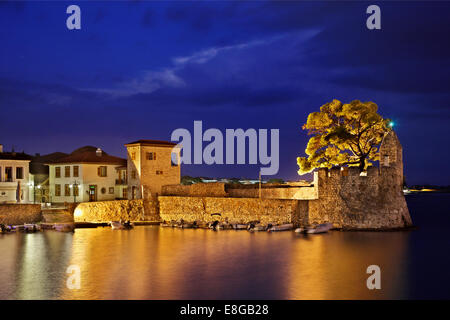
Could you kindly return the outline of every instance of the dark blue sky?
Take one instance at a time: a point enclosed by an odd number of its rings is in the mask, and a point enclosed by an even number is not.
[[[123,144],[138,139],[168,139],[175,128],[193,129],[193,120],[202,120],[204,128],[280,128],[280,178],[298,179],[296,157],[303,154],[308,137],[300,128],[309,113],[335,98],[345,102],[355,99],[376,101],[382,115],[396,120],[396,130],[404,148],[405,172],[408,183],[450,184],[448,167],[450,139],[450,2],[274,2],[153,2],[145,1],[111,2],[56,2],[1,2],[0,9],[0,143],[28,153],[69,152],[83,145],[96,145],[113,155],[126,156]],[[183,166],[183,174],[213,176],[257,177],[259,166],[191,166]],[[366,28],[366,9],[369,4],[379,4],[382,12],[382,30],[371,31]],[[82,13],[82,30],[70,31],[66,28],[66,7],[71,4],[80,5]]]

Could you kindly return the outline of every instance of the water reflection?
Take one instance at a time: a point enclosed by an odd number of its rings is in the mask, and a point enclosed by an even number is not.
[[[406,296],[406,265],[410,232],[371,233],[353,232],[348,233],[334,232],[325,235],[299,236],[292,232],[274,233],[253,233],[234,231],[184,230],[152,227],[139,227],[129,231],[112,230],[108,228],[88,229],[79,229],[73,234],[50,232],[31,234],[6,235],[0,238],[0,249],[2,253],[0,280],[0,298],[5,299],[246,299],[356,299],[401,298]],[[369,291],[366,287],[366,267],[371,264],[380,265],[382,272],[382,291]],[[73,263],[81,268],[81,290],[71,290],[66,287],[66,268]]]

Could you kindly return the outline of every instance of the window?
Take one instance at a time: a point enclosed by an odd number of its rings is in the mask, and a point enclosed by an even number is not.
[[[73,190],[74,196],[79,196],[79,186],[76,184],[73,185]]]
[[[23,179],[23,167],[16,167],[16,179]]]
[[[389,157],[390,156],[386,155],[384,157],[384,166],[389,166]]]
[[[98,176],[103,177],[107,177],[107,166],[102,166],[98,167]]]
[[[13,180],[12,174],[13,170],[12,172],[12,167],[5,167],[5,181],[8,182],[12,182]]]
[[[106,188],[104,187],[102,188],[101,189],[101,193],[104,194],[106,193]]]
[[[128,188],[124,188],[122,191],[122,197],[126,199],[128,198],[127,189]]]
[[[55,196],[61,196],[61,185],[59,184],[55,184]]]
[[[114,187],[110,187],[109,190],[109,194],[114,194]]]
[[[79,177],[79,166],[74,166],[73,169],[73,177]]]
[[[65,166],[65,177],[70,177],[70,166]]]
[[[161,171],[157,170],[156,173],[158,175],[162,175],[163,173],[163,171]]]
[[[59,167],[55,167],[55,178],[60,178],[61,176],[61,168]]]
[[[134,170],[132,170],[131,175],[132,179],[136,179],[136,171]]]
[[[65,193],[64,191],[65,196],[70,196],[70,186],[69,184],[65,184]]]
[[[156,153],[154,152],[147,152],[146,156],[147,160],[156,160]]]
[[[0,183],[2,180],[2,167],[0,167]]]
[[[137,153],[133,152],[131,154],[131,160],[135,160],[136,158],[136,154]]]

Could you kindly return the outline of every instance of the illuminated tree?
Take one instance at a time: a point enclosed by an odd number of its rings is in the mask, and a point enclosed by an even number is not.
[[[378,107],[374,102],[363,102],[355,100],[347,104],[342,104],[339,100],[334,100],[320,107],[320,112],[314,112],[309,115],[306,123],[302,128],[308,131],[308,135],[312,135],[305,151],[308,157],[298,157],[297,162],[299,166],[299,175],[310,172],[319,167],[346,166],[357,166],[362,172],[373,163],[370,162],[379,160],[379,156],[378,149],[383,137],[393,124],[389,119],[385,119],[377,113]]]

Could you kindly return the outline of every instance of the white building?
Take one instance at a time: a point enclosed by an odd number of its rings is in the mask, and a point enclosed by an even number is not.
[[[75,202],[101,201],[118,199],[127,197],[126,182],[126,172],[123,176],[123,168],[126,168],[127,163],[126,159],[111,156],[98,148],[90,146],[86,146],[76,150],[67,156],[49,163],[49,185],[50,201],[54,203]]]
[[[0,203],[27,203],[32,202],[32,198],[30,202],[29,164],[32,157],[24,153],[8,152],[3,152],[3,146],[0,144]]]

